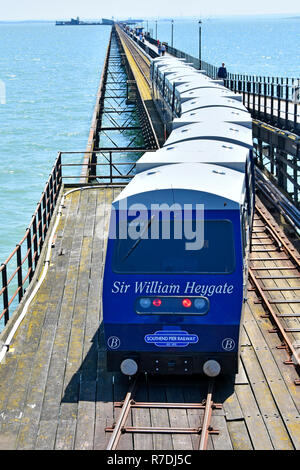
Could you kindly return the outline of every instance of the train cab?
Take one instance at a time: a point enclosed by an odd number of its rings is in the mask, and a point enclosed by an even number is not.
[[[190,163],[180,163],[161,166],[137,174],[113,202],[103,284],[103,309],[104,331],[107,348],[107,367],[109,371],[120,371],[129,376],[141,371],[153,374],[206,374],[210,376],[237,373],[241,317],[243,313],[245,284],[244,267],[248,245],[245,226],[246,188],[244,172],[212,164]]]

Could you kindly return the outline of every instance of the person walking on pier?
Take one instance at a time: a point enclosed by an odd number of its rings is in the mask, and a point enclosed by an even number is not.
[[[161,48],[162,57],[163,55],[164,57],[166,50],[166,46],[163,42]]]
[[[159,40],[158,42],[158,46],[157,44],[158,50],[158,55],[161,56],[161,44]]]
[[[227,78],[227,70],[224,63],[222,63],[222,65],[218,70],[217,77],[224,80]]]

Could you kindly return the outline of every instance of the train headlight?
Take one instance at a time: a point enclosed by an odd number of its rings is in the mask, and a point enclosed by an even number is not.
[[[207,298],[203,297],[199,298],[196,298],[194,301],[194,306],[197,310],[199,313],[206,314],[209,309],[209,301]]]
[[[136,374],[138,370],[138,366],[136,362],[132,359],[126,359],[124,360],[123,360],[120,367],[123,374],[128,376],[132,376]]]
[[[205,362],[203,366],[203,371],[206,375],[210,377],[214,377],[218,376],[221,370],[221,366],[220,365],[217,361],[213,360],[209,360]]]
[[[148,298],[141,298],[139,301],[141,307],[144,308],[149,308],[151,304],[151,300]]]

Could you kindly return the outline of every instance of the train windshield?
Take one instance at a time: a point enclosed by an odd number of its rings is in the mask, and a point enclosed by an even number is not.
[[[232,222],[227,220],[212,220],[202,221],[202,231],[192,231],[195,235],[194,240],[183,225],[180,232],[173,222],[159,221],[159,235],[153,233],[153,225],[151,219],[133,240],[130,236],[123,239],[117,238],[114,243],[113,264],[113,271],[117,273],[164,274],[196,273],[201,274],[231,274],[235,268],[235,257],[233,227]],[[195,220],[190,224],[195,226]]]

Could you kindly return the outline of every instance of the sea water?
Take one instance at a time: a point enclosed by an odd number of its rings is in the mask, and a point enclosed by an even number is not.
[[[35,209],[50,173],[58,151],[85,150],[98,87],[104,61],[111,28],[107,26],[57,27],[53,24],[0,24],[0,79],[5,85],[5,104],[0,105],[0,152],[1,156],[0,175],[0,262],[3,262],[22,237]]]

